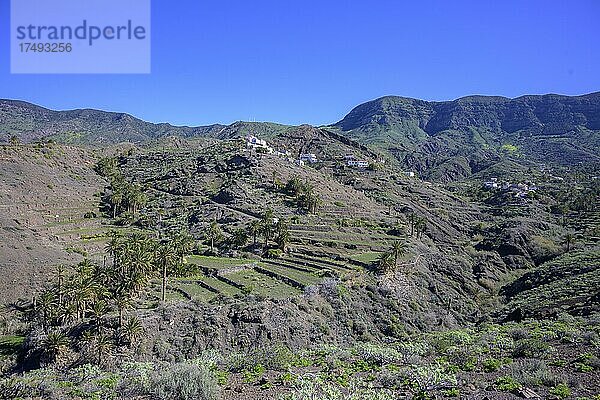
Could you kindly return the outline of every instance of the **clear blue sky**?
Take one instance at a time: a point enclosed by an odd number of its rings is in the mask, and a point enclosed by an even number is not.
[[[409,1],[255,0],[154,0],[152,6],[152,73],[148,75],[11,75],[9,57],[9,0],[0,0],[0,98],[21,99],[55,109],[92,108],[127,112],[149,121],[193,125],[251,119],[296,124],[302,123],[323,124],[337,121],[354,106],[371,99],[390,94],[432,100],[447,100],[471,94],[483,94],[515,97],[524,94],[558,93],[576,95],[600,90],[600,0]]]

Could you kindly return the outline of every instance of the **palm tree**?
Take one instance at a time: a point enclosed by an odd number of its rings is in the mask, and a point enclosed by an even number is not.
[[[261,231],[261,221],[259,220],[255,220],[250,223],[249,227],[249,231],[253,237],[253,245],[256,246],[257,242],[257,237],[258,235]]]
[[[248,235],[246,229],[242,228],[239,228],[234,231],[232,239],[232,245],[236,248],[244,248],[248,240]]]
[[[286,219],[281,218],[277,221],[276,228],[276,241],[280,249],[285,253],[286,246],[289,242],[291,238],[288,228],[288,224]]]
[[[215,242],[219,242],[222,239],[223,235],[222,231],[219,225],[216,221],[213,221],[210,226],[207,232],[207,237],[210,242],[210,244],[211,252],[214,253]]]
[[[307,200],[308,204],[308,209],[310,213],[316,214],[317,212],[317,208],[318,206],[322,201],[319,195],[313,192],[311,193],[310,193]]]
[[[69,346],[70,342],[69,338],[63,333],[59,331],[53,331],[48,333],[41,343],[42,347],[42,353],[47,359],[51,363],[55,362],[66,348]]]
[[[427,231],[427,219],[424,217],[417,217],[417,219],[415,223],[415,229],[417,234],[417,238],[421,238],[422,234]]]
[[[121,328],[120,332],[120,336],[122,340],[126,343],[130,345],[136,341],[143,336],[143,327],[140,321],[137,317],[133,316],[129,318]]]
[[[96,273],[98,267],[86,259],[77,265],[75,275],[71,277],[68,287],[69,291],[68,296],[68,302],[75,307],[77,319],[85,318],[87,311],[90,311],[90,306],[98,300],[106,295],[106,289],[95,279]]]
[[[106,315],[107,311],[107,306],[105,301],[103,300],[99,300],[101,301],[94,302],[91,308],[92,315],[95,327],[99,332],[101,326],[102,318]]]
[[[414,235],[415,225],[418,218],[417,217],[414,213],[408,216],[408,219],[410,224],[411,232],[411,236],[413,236]]]
[[[400,257],[406,254],[407,250],[407,246],[405,242],[399,240],[395,240],[392,246],[391,254],[393,255],[394,261],[394,265],[397,269],[398,265],[398,261]]]
[[[83,318],[85,313],[87,310],[87,302],[91,294],[86,288],[76,288],[73,292],[72,296],[70,300],[74,307],[76,311],[76,318],[79,320]]]
[[[173,242],[175,243],[175,247],[182,258],[187,255],[191,252],[195,245],[195,241],[193,237],[189,233],[185,232],[181,232],[173,238]]]
[[[109,336],[101,334],[101,335],[96,336],[94,343],[96,351],[97,358],[97,362],[99,365],[103,363],[105,356],[109,355],[113,348],[114,348],[114,344],[112,340]]]
[[[285,189],[286,192],[291,195],[296,196],[302,191],[303,185],[300,179],[296,176],[292,176],[288,181],[286,184]]]
[[[266,249],[268,246],[268,241],[272,238],[274,226],[273,225],[274,220],[273,215],[273,211],[270,209],[268,209],[263,216],[261,220],[261,232],[263,236],[264,240],[264,248]]]
[[[321,203],[321,200],[311,184],[307,182],[303,186],[302,190],[297,197],[297,200],[300,207],[304,209],[309,213],[316,213],[318,205]]]
[[[113,212],[113,219],[116,219],[117,213],[120,208],[125,200],[124,194],[120,189],[114,188],[112,193],[110,196],[109,200],[112,206]]]
[[[100,175],[104,177],[113,177],[119,173],[119,169],[118,162],[116,157],[104,157],[99,160],[94,169]]]
[[[63,286],[66,269],[66,267],[62,264],[60,264],[57,268],[57,287],[58,301],[58,305],[61,306],[63,305],[63,290],[64,286]]]
[[[125,293],[121,293],[123,294],[119,294],[115,297],[114,301],[119,313],[119,327],[123,326],[125,310],[131,306],[132,305],[132,301],[130,297]]]
[[[576,237],[572,233],[568,233],[563,236],[563,243],[566,247],[566,252],[570,252],[571,249],[573,245],[576,241]]]
[[[65,302],[61,308],[60,306],[59,315],[59,324],[63,325],[77,321],[77,309],[75,305],[70,300]]]
[[[123,279],[122,283],[131,294],[135,294],[146,286],[154,270],[154,253],[155,243],[146,236],[142,234],[132,234],[129,237],[124,250],[125,255],[121,267],[123,275],[120,279]]]
[[[147,203],[148,199],[146,195],[143,192],[140,186],[136,185],[132,197],[132,206],[133,210],[132,210],[134,214],[137,214],[138,210],[144,206]]]
[[[561,225],[564,227],[566,224],[566,216],[568,215],[569,211],[569,206],[567,202],[564,202],[557,206],[557,209],[559,213],[561,216]]]
[[[50,322],[56,311],[58,306],[58,302],[56,294],[50,290],[46,290],[37,298],[34,307],[36,308],[34,311],[40,312],[42,329],[47,333]]]
[[[179,260],[179,256],[177,252],[175,247],[168,243],[162,243],[158,248],[156,254],[156,262],[162,273],[162,278],[161,299],[164,303],[166,299],[167,280],[168,278],[168,271],[175,267]]]
[[[386,252],[381,255],[378,261],[378,265],[379,271],[383,272],[381,273],[386,273],[392,269],[393,269],[394,265],[394,258],[392,254]]]
[[[120,257],[124,250],[124,242],[122,236],[118,232],[113,230],[106,235],[110,238],[106,246],[107,253],[111,256],[113,264],[113,268],[115,269],[119,268],[120,261]]]

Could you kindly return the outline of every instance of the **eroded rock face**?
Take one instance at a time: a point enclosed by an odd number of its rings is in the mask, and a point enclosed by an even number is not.
[[[369,124],[390,125],[401,123],[412,123],[431,135],[447,130],[460,130],[467,127],[475,127],[510,133],[522,130],[530,130],[545,134],[569,131],[576,126],[583,126],[593,130],[600,130],[600,93],[594,93],[589,95],[572,97],[556,95],[524,96],[513,99],[500,97],[472,96],[445,102],[430,102],[414,99],[390,96],[382,98],[357,106],[342,120],[335,125],[345,131],[357,129]]]
[[[348,136],[362,143],[369,143],[389,149],[397,160],[406,168],[418,171],[423,176],[435,181],[446,182],[466,177],[497,162],[504,144],[514,145],[518,152],[540,162],[554,162],[564,165],[595,162],[600,160],[596,150],[600,144],[600,93],[594,93],[589,95],[573,97],[553,95],[535,96],[525,96],[514,99],[498,97],[472,96],[448,102],[430,102],[398,97],[385,97],[358,106],[334,126]]]

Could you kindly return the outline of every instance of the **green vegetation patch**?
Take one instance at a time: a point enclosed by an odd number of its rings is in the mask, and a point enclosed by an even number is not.
[[[279,298],[285,298],[300,294],[300,290],[268,276],[257,272],[253,270],[245,270],[227,275],[227,278],[248,288],[248,291],[253,294],[258,294],[266,297]]]
[[[356,255],[351,255],[349,258],[356,261],[364,263],[369,264],[376,262],[380,257],[381,256],[381,252],[363,252],[365,253],[354,254]]]
[[[25,338],[26,337],[13,335],[14,336],[0,336],[0,357],[5,356],[10,356],[16,354],[21,348],[24,342]]]
[[[233,258],[223,257],[207,256],[194,255],[186,257],[187,262],[197,265],[203,266],[208,268],[221,269],[229,268],[253,263],[257,262],[257,260],[250,259],[246,258]]]
[[[270,265],[263,265],[262,268],[269,271],[273,272],[281,276],[289,278],[304,285],[310,285],[315,284],[321,279],[317,276],[312,274],[299,271],[289,268],[268,264]]]

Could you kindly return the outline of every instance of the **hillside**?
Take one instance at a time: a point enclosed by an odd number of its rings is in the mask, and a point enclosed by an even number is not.
[[[598,341],[598,277],[600,233],[599,164],[585,162],[568,167],[539,165],[534,156],[479,146],[482,169],[473,168],[476,151],[462,155],[464,170],[446,160],[442,171],[437,162],[450,147],[460,152],[461,126],[434,134],[424,129],[435,116],[427,103],[404,99],[385,121],[404,126],[395,139],[404,140],[410,131],[414,141],[441,140],[423,173],[438,179],[432,182],[410,173],[409,166],[385,157],[389,136],[378,132],[371,143],[338,127],[289,126],[241,122],[185,136],[155,134],[155,127],[134,119],[127,138],[139,138],[142,142],[105,145],[103,129],[117,125],[114,114],[101,113],[105,126],[75,113],[58,125],[80,124],[92,127],[77,146],[50,142],[0,145],[0,297],[5,306],[0,309],[0,398],[120,398],[161,399],[184,388],[204,392],[191,398],[296,400],[333,392],[332,399],[465,398],[594,398],[600,391]],[[490,141],[506,133],[486,122]],[[255,147],[244,136],[249,132],[268,142]],[[509,99],[472,99],[503,104]],[[25,109],[23,118],[39,118]],[[372,126],[386,127],[382,119]],[[580,129],[595,128],[592,121]]]
[[[600,92],[574,97],[554,95],[524,96],[513,99],[498,97],[472,96],[446,102],[431,102],[399,97],[384,97],[358,106],[332,127],[355,140],[388,150],[402,166],[418,172],[424,177],[440,181],[449,181],[462,178],[490,167],[504,157],[512,157],[521,161],[565,165],[598,162],[600,157]]]
[[[87,245],[82,244],[80,235],[98,224],[94,219],[84,218],[85,213],[97,213],[97,197],[106,182],[92,170],[96,158],[80,149],[58,146],[50,146],[34,148],[24,147],[1,147],[0,149],[0,235],[0,302],[7,302],[32,296],[36,287],[43,285],[56,266],[82,260],[81,253]],[[101,250],[90,243],[88,250],[97,252]]]
[[[414,171],[424,178],[435,181],[448,182],[465,178],[492,167],[502,160],[510,159],[526,166],[544,164],[566,166],[600,162],[600,92],[581,96],[542,95],[513,98],[472,96],[445,102],[430,102],[408,98],[388,96],[357,106],[342,120],[328,127],[330,132],[356,141],[388,156],[406,170]],[[70,144],[106,145],[124,142],[143,143],[167,137],[229,139],[251,133],[269,139],[296,129],[294,127],[265,122],[237,122],[227,126],[217,124],[203,127],[180,127],[167,124],[155,124],[146,122],[126,114],[91,110],[53,111],[21,101],[0,100],[0,142],[16,137],[24,143],[44,138]]]
[[[87,109],[64,111],[54,111],[22,101],[6,100],[0,100],[0,142],[7,142],[11,137],[15,136],[22,142],[26,143],[44,138],[52,139],[62,143],[103,145],[124,142],[131,142],[138,143],[166,136],[179,136],[183,137],[208,135],[221,130],[223,126],[216,125],[195,128],[174,126],[166,123],[156,124],[146,122],[124,113],[118,113]]]

